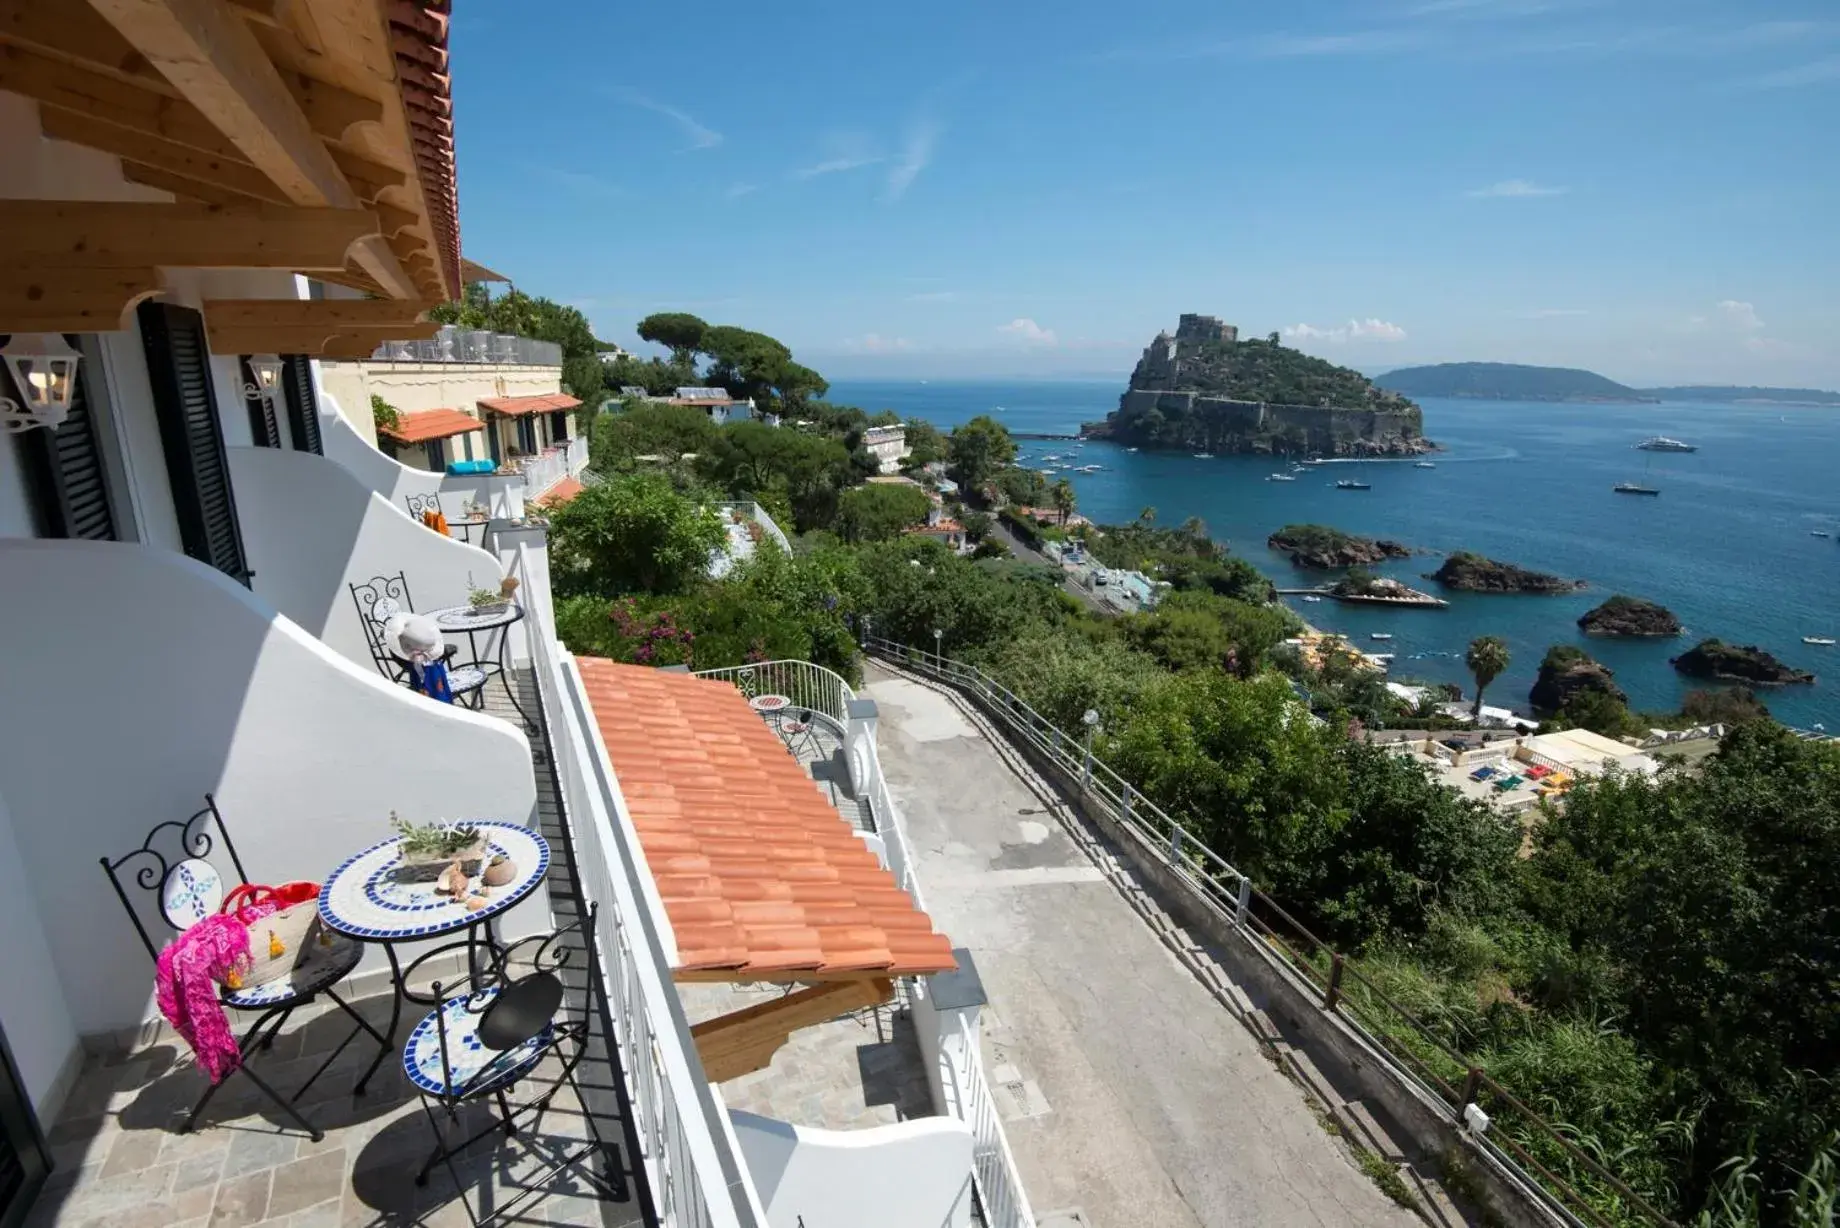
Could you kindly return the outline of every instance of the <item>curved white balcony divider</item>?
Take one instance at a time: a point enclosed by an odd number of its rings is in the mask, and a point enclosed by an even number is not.
[[[490,506],[496,518],[521,518],[524,514],[523,478],[515,474],[471,475],[447,475],[405,466],[382,453],[349,425],[334,396],[321,388],[317,392],[321,407],[319,416],[325,457],[342,465],[360,481],[407,515],[406,495],[440,492],[443,511],[450,519],[458,518],[467,501]]]
[[[677,955],[672,933],[574,661],[555,639],[547,607],[535,607],[524,625],[548,738],[573,840],[578,888],[596,908],[596,959],[625,1079],[633,1126],[661,1228],[766,1228],[769,1222],[738,1146],[730,1118],[706,1077],[671,976]],[[531,570],[530,551],[522,546],[511,572],[523,579]]]
[[[403,572],[415,607],[423,611],[466,603],[469,584],[496,590],[504,573],[497,559],[483,549],[437,533],[410,517],[402,504],[392,505],[340,465],[314,454],[267,448],[231,448],[227,450],[253,590],[291,620],[364,668],[375,668],[348,585]]]
[[[137,847],[157,822],[190,817],[208,790],[216,796],[250,877],[259,883],[324,878],[346,855],[387,836],[390,810],[413,822],[474,816],[535,823],[536,792],[529,750],[522,734],[500,720],[424,699],[343,658],[226,576],[175,552],[141,546],[79,541],[0,539],[0,570],[8,579],[0,620],[0,776],[22,861],[77,1030],[90,1034],[132,1027],[149,1017],[153,967],[97,863]],[[548,898],[541,892],[513,910],[504,927],[511,936],[544,928]]]
[[[803,1127],[741,1111],[731,1111],[736,1137],[764,1201],[770,1228],[796,1228],[800,1224],[873,1224],[878,1228],[966,1228],[972,1212],[972,1131],[965,1123],[946,1117],[922,1118],[861,1130],[840,1131]]]

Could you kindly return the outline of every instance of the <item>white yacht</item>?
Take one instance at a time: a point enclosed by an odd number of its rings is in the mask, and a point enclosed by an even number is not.
[[[1293,482],[1297,480],[1294,475],[1283,473],[1272,473],[1266,477],[1266,481],[1287,482]]]
[[[1688,453],[1697,452],[1697,446],[1665,436],[1656,436],[1644,440],[1634,446],[1640,450],[1663,452]]]

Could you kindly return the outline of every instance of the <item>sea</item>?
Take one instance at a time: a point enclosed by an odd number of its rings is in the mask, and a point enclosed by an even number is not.
[[[1297,569],[1264,542],[1285,523],[1318,522],[1361,535],[1394,539],[1427,553],[1373,568],[1449,599],[1445,610],[1390,610],[1283,599],[1314,625],[1348,635],[1369,651],[1395,653],[1391,678],[1473,685],[1461,660],[1470,639],[1492,633],[1509,644],[1512,667],[1485,692],[1490,702],[1525,712],[1539,662],[1551,644],[1576,644],[1608,666],[1636,709],[1673,710],[1695,682],[1673,671],[1668,659],[1705,636],[1760,647],[1817,677],[1816,684],[1760,691],[1776,718],[1796,727],[1840,733],[1840,648],[1804,645],[1803,636],[1840,637],[1840,409],[1776,404],[1563,404],[1423,398],[1424,433],[1444,449],[1429,456],[1436,469],[1415,469],[1412,459],[1330,464],[1299,474],[1293,483],[1265,480],[1290,466],[1276,459],[1128,450],[1106,442],[1021,441],[1021,463],[1037,465],[1051,452],[1103,467],[1093,474],[1069,473],[1081,512],[1100,524],[1128,521],[1154,506],[1158,524],[1173,526],[1199,516],[1212,536],[1286,588],[1324,584],[1324,574]],[[837,382],[829,400],[926,419],[944,430],[987,413],[1015,432],[1070,434],[1116,407],[1123,380],[1096,382]],[[1585,591],[1557,596],[1452,593],[1421,577],[1457,549],[1588,582]],[[1586,637],[1575,624],[1580,615],[1614,592],[1655,600],[1674,612],[1688,630],[1679,639],[1617,640]],[[1649,453],[1633,446],[1653,434],[1698,444],[1695,453]],[[1624,480],[1659,488],[1658,498],[1613,493]],[[1335,490],[1339,477],[1369,482],[1370,491]]]

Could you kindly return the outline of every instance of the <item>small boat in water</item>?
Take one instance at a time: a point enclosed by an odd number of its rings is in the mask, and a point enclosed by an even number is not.
[[[1371,483],[1344,479],[1337,481],[1334,485],[1336,490],[1371,490]]]
[[[1697,446],[1664,436],[1654,436],[1635,445],[1638,450],[1661,452],[1690,453],[1697,451]]]
[[[1421,469],[1434,469],[1437,467],[1434,462],[1426,461],[1420,461],[1415,463],[1414,467]]]
[[[1282,473],[1271,473],[1265,480],[1269,481],[1286,482],[1293,482],[1297,480],[1294,475]]]
[[[1811,636],[1804,636],[1803,639],[1804,644],[1816,646],[1834,646],[1837,642],[1835,638],[1831,637]]]
[[[1660,492],[1657,488],[1648,487],[1628,482],[1622,482],[1613,487],[1615,493],[1638,495],[1658,496]]]
[[[1204,452],[1193,454],[1193,458],[1198,459],[1213,459],[1213,454]]]
[[[1125,449],[1130,453],[1135,453],[1140,450],[1137,446],[1132,446]]]
[[[1323,599],[1320,595],[1307,594],[1301,597],[1302,601],[1310,603],[1320,603]]]
[[[1390,641],[1393,637],[1391,633],[1378,632],[1374,632],[1369,635],[1370,640],[1379,641]]]
[[[1830,531],[1820,530],[1811,530],[1810,532],[1812,536],[1823,538],[1827,538],[1831,536]]]

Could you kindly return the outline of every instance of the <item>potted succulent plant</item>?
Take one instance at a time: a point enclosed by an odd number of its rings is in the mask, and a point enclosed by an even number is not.
[[[468,589],[468,604],[473,613],[481,615],[495,615],[504,613],[509,605],[509,599],[501,592],[477,587]]]
[[[399,836],[399,877],[411,881],[435,880],[450,866],[458,863],[464,874],[470,876],[478,873],[486,859],[488,851],[486,838],[474,827],[462,824],[434,823],[419,825],[409,823],[392,812],[390,823]]]

